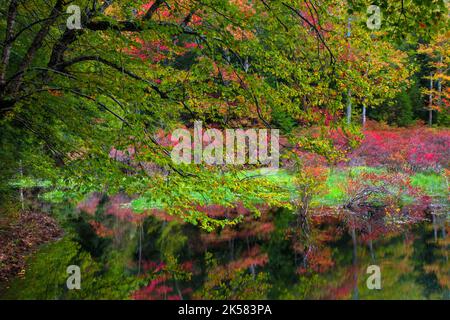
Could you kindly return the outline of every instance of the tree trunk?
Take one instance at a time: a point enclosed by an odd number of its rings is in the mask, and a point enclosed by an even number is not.
[[[365,104],[363,104],[362,109],[362,125],[364,129],[366,122],[366,108]]]
[[[3,87],[5,84],[6,74],[11,52],[12,43],[14,27],[16,21],[18,1],[16,0],[12,0],[9,6],[7,18],[6,34],[3,46],[2,57],[0,65],[0,87]]]
[[[373,248],[373,241],[371,237],[369,241],[369,246],[370,254],[372,261],[375,261],[375,256]],[[368,231],[370,235],[372,232],[372,226],[369,220],[368,225]]]
[[[352,256],[353,264],[352,262],[353,268],[353,282],[354,280],[352,299],[355,300],[359,300],[358,279],[358,272],[357,263],[358,265],[357,256],[357,243],[355,227],[353,225],[352,228],[351,232],[353,248]]]
[[[433,77],[432,79],[433,74],[430,74],[430,85],[429,102],[429,117],[428,122],[429,126],[432,126],[433,116],[432,111],[432,107],[433,99],[431,90],[433,89]]]
[[[139,250],[138,255],[139,253],[138,270],[138,274],[139,276],[141,272],[142,256],[142,250],[143,226],[143,222],[141,222],[138,227],[139,231]]]
[[[349,88],[347,95],[347,112],[347,124],[350,124],[351,122],[352,105],[351,98],[351,91]]]
[[[438,104],[439,108],[441,108],[443,107],[442,94],[442,79],[443,78],[439,77],[437,87],[438,85]],[[441,66],[443,62],[443,58],[441,54],[440,56],[440,62]],[[440,76],[442,74],[442,70],[439,66],[439,68],[438,72]]]
[[[24,200],[24,194],[23,187],[20,187],[20,198],[22,211],[24,211],[25,207]],[[23,182],[23,171],[22,160],[20,160],[20,169],[19,167],[20,172],[20,176]]]
[[[434,213],[432,213],[432,221],[433,229],[434,241],[437,242],[438,237],[437,235],[438,231],[438,227],[436,221],[436,217]]]
[[[351,97],[352,93],[350,89],[351,88],[348,88],[347,95],[347,109],[346,113],[347,117],[347,124],[350,124],[351,122],[351,116],[352,108]],[[348,20],[347,29],[348,49],[348,63],[350,60],[350,52],[351,48],[350,44],[351,28],[351,17],[349,17]]]

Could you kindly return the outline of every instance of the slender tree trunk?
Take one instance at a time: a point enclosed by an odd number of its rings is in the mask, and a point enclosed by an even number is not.
[[[372,261],[375,261],[375,256],[373,248],[373,242],[372,238],[370,238],[369,243],[369,248]],[[370,235],[372,232],[372,226],[370,222],[368,222],[368,229]]]
[[[429,126],[432,126],[433,117],[432,110],[433,99],[432,92],[431,92],[433,88],[433,75],[431,72],[430,77],[430,85],[429,102],[429,117],[428,122]]]
[[[143,222],[141,222],[139,226],[139,254],[138,269],[138,273],[140,276],[141,271],[142,257],[142,247],[143,229]]]
[[[364,128],[366,124],[366,101],[367,101],[366,97],[364,97],[362,103],[362,127]],[[365,77],[367,78],[368,76],[368,72],[369,72],[371,57],[370,59],[370,54],[369,52],[368,63],[365,73]]]
[[[181,291],[177,280],[175,278],[174,284],[175,282],[175,287],[180,298],[180,300],[184,300],[183,296]]]
[[[16,0],[11,0],[8,11],[7,20],[6,34],[4,42],[0,66],[0,87],[4,87],[6,77],[6,73],[9,62],[11,51],[14,27],[16,21],[18,1]]]
[[[432,218],[433,232],[435,242],[437,242],[438,237],[437,234],[438,232],[438,228],[436,220],[436,216],[433,212],[432,214]]]
[[[438,85],[438,105],[441,109],[443,107],[442,96],[442,79],[443,78],[439,77],[437,87]],[[440,66],[441,66],[442,66],[443,60],[443,58],[441,54],[440,57]],[[440,76],[442,74],[442,70],[439,66],[439,68],[438,72]]]
[[[358,270],[357,263],[358,265],[357,256],[357,243],[355,227],[353,225],[352,227],[351,234],[352,238],[353,250],[352,254],[353,262],[353,275],[354,285],[352,299],[355,300],[359,300],[358,279]]]
[[[366,108],[365,104],[363,104],[362,109],[362,125],[364,129],[366,122]]]
[[[250,270],[253,278],[255,278],[256,274],[255,269],[255,265],[253,264],[250,265]],[[250,251],[250,244],[249,239],[250,238],[246,237],[247,250],[248,254]]]
[[[230,260],[234,260],[234,239],[231,239],[227,242],[229,242],[229,248],[230,256]]]
[[[446,236],[445,221],[444,222],[442,226],[441,226],[442,228],[441,229],[442,237],[445,241]]]
[[[23,212],[25,208],[24,199],[24,194],[23,187],[20,187],[20,198],[22,210]],[[20,172],[20,176],[23,181],[23,171],[22,160],[20,160],[20,166],[19,168]]]
[[[352,104],[351,100],[351,96],[352,94],[350,89],[348,89],[347,96],[347,112],[346,110],[347,118],[347,124],[350,124],[351,122]]]

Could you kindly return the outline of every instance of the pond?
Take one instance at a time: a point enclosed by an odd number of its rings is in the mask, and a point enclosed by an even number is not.
[[[448,220],[446,212],[424,212],[411,217],[394,216],[381,210],[366,213],[334,210],[318,210],[312,213],[306,227],[302,227],[295,214],[285,209],[275,210],[261,207],[261,217],[256,217],[241,206],[231,209],[212,206],[204,209],[211,215],[229,217],[244,215],[244,220],[239,225],[210,233],[156,210],[149,212],[144,216],[138,216],[125,206],[126,197],[117,196],[110,199],[92,199],[77,208],[66,206],[51,209],[53,215],[66,217],[61,220],[68,237],[77,244],[79,252],[67,258],[71,249],[53,249],[41,252],[31,263],[30,278],[49,278],[37,273],[53,271],[62,275],[56,280],[43,280],[47,287],[60,288],[42,293],[28,293],[38,284],[26,279],[16,281],[9,293],[11,297],[74,299],[126,298],[143,299],[450,299],[450,280],[448,254]],[[65,287],[67,264],[94,264],[96,268],[82,269],[82,289],[73,296]],[[374,274],[370,266],[379,267],[380,288],[369,288],[370,277]],[[36,271],[39,258],[46,263],[45,271]],[[102,286],[109,286],[105,292],[95,287],[108,278]],[[90,257],[88,262],[79,260],[86,254]],[[114,282],[109,276],[114,269]],[[122,291],[114,296],[113,290]]]

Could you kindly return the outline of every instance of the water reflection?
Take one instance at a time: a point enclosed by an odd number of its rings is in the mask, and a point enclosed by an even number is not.
[[[131,295],[136,299],[374,299],[449,299],[448,223],[447,213],[435,214],[424,212],[415,215],[413,221],[410,217],[394,216],[382,210],[368,210],[356,212],[325,209],[316,211],[308,220],[308,229],[302,228],[297,215],[284,210],[272,210],[264,206],[260,207],[262,214],[257,219],[241,205],[231,208],[212,206],[197,208],[217,218],[223,217],[232,218],[243,214],[245,218],[241,224],[211,233],[205,233],[193,226],[157,210],[149,211],[146,215],[138,217],[122,204],[130,200],[120,195],[106,200],[91,200],[79,206],[80,215],[71,223],[79,225],[81,217],[97,235],[97,247],[91,245],[93,240],[82,239],[85,249],[99,256],[111,247],[131,254],[126,266],[138,276],[149,280]],[[370,290],[367,286],[367,268],[371,265],[379,265],[381,272],[381,290]]]

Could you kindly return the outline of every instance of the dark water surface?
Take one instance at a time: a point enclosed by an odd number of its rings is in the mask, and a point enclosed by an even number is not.
[[[204,208],[211,215],[229,217],[240,214],[245,216],[244,222],[235,227],[228,227],[219,232],[205,233],[198,228],[157,211],[150,212],[146,217],[138,216],[125,206],[126,199],[117,197],[103,202],[95,201],[76,208],[65,206],[51,210],[53,215],[64,217],[64,229],[71,229],[83,251],[87,252],[106,269],[111,267],[111,259],[122,261],[127,274],[134,279],[140,279],[139,290],[133,290],[128,297],[138,299],[450,299],[449,236],[448,213],[424,214],[420,220],[413,223],[408,217],[397,217],[386,214],[366,214],[347,212],[313,212],[308,224],[301,227],[296,215],[286,210],[263,210],[260,217],[256,218],[241,208],[231,210],[218,207]],[[372,273],[368,273],[368,266],[379,266],[381,281],[381,289],[368,289],[367,281]],[[83,287],[87,290],[94,280],[84,278]],[[52,264],[54,260],[49,260],[48,270],[52,270]],[[62,298],[49,295],[43,298]]]
[[[411,219],[382,214],[366,214],[347,212],[313,213],[306,229],[299,227],[297,216],[286,210],[263,210],[261,217],[256,218],[241,208],[228,210],[218,207],[204,208],[209,214],[228,217],[242,213],[246,217],[240,225],[217,232],[207,233],[155,210],[150,218],[137,222],[123,206],[107,205],[102,212],[115,216],[114,223],[110,221],[112,245],[120,246],[127,232],[134,233],[137,244],[134,251],[134,258],[139,274],[151,273],[157,276],[133,296],[137,299],[266,299],[450,299],[450,271],[448,257],[448,235],[449,229],[447,213],[437,215],[423,214],[422,221],[412,223]],[[370,275],[367,269],[373,265],[378,266],[381,274],[381,289],[369,289],[366,282]],[[131,221],[129,231],[123,224],[124,220]],[[184,271],[191,275],[185,277]]]

